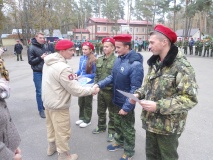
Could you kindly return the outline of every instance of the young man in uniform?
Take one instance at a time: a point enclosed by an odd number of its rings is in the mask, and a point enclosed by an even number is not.
[[[143,108],[141,116],[142,120],[142,126],[146,131],[146,160],[178,160],[178,155],[177,151],[178,143],[178,139],[183,131],[186,122],[187,112],[198,103],[197,98],[197,84],[195,78],[195,72],[183,53],[174,45],[177,39],[176,33],[169,28],[162,25],[157,25],[154,29],[154,31],[150,33],[150,37],[149,41],[150,43],[149,47],[153,54],[148,61],[149,68],[143,86],[135,92],[135,96],[141,100],[140,104]],[[131,101],[134,105],[135,101],[131,100]]]
[[[135,105],[130,103],[128,98],[121,94],[118,90],[121,90],[126,92],[133,93],[141,86],[143,79],[143,58],[141,54],[137,53],[131,49],[131,35],[127,34],[121,34],[123,35],[118,35],[114,37],[115,41],[115,45],[118,56],[113,67],[111,75],[107,76],[104,80],[100,81],[95,85],[99,86],[102,89],[109,85],[109,84],[113,84],[113,103],[116,105],[115,110],[115,115],[114,119],[115,129],[116,135],[115,135],[113,144],[107,146],[108,151],[115,151],[120,149],[124,149],[124,152],[120,160],[131,160],[134,154],[135,140],[135,131],[134,127],[135,121],[135,116],[134,111]]]
[[[107,127],[106,122],[106,111],[108,108],[109,113],[108,132],[107,142],[111,142],[113,140],[115,132],[114,125],[114,118],[115,110],[114,112],[115,107],[113,103],[112,104],[113,92],[113,87],[114,86],[110,85],[102,89],[98,94],[98,104],[97,108],[98,118],[98,127],[92,131],[93,134],[97,134],[103,132],[105,132]],[[116,57],[114,54],[115,46],[115,40],[112,38],[105,38],[102,40],[104,55],[98,58],[96,62],[96,68],[95,83],[102,80],[111,74],[112,68],[114,64]]]

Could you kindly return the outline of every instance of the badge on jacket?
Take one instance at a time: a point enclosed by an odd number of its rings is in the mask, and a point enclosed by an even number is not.
[[[74,80],[75,79],[75,75],[73,74],[71,74],[68,76],[69,80]]]

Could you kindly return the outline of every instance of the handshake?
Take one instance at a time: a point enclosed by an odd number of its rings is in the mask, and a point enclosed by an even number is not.
[[[95,85],[94,84],[92,88],[93,92],[93,96],[97,94],[100,90],[99,86],[96,84]]]

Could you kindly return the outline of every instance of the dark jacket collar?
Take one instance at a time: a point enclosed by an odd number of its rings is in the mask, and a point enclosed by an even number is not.
[[[131,50],[128,54],[121,56],[119,56],[119,58],[124,59],[129,59],[129,63],[131,64],[135,61],[143,62],[143,58],[141,54],[139,53],[137,53],[133,50]]]
[[[32,38],[31,41],[32,44],[40,48],[43,48],[43,44],[38,43],[36,39],[37,38]]]
[[[178,47],[177,47],[174,45],[172,45],[166,56],[163,61],[161,67],[158,69],[161,69],[166,66],[167,67],[171,66],[173,63],[178,53]],[[152,66],[157,63],[155,62],[160,59],[159,55],[154,55],[150,57],[147,62],[149,66]]]

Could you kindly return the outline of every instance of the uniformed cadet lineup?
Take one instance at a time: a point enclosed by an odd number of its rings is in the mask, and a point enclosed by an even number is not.
[[[188,39],[189,38],[179,38],[177,42],[175,43],[177,47],[184,50],[184,54],[189,55],[207,57],[213,57],[213,40],[211,40],[211,38],[202,39],[198,38],[196,40],[192,38]]]

